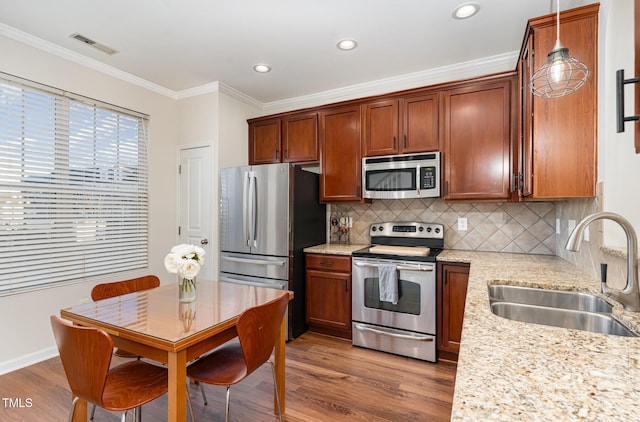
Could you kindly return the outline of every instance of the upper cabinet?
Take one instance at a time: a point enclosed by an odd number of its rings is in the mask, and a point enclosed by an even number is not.
[[[359,105],[354,105],[325,110],[319,113],[320,129],[321,160],[320,189],[320,202],[358,202],[362,200],[361,177],[361,111]]]
[[[362,137],[364,156],[372,156],[434,151],[438,151],[438,97],[436,93],[383,100],[362,104],[362,120],[363,124]]]
[[[281,162],[281,119],[271,119],[255,121],[249,123],[249,164],[264,164]]]
[[[519,140],[514,146],[514,155],[517,159],[516,186],[520,199],[549,199],[587,197],[594,197],[597,177],[597,85],[598,3],[560,12],[560,34],[562,44],[569,49],[571,55],[586,63],[590,73],[584,86],[577,91],[564,97],[549,99],[533,96],[529,85],[532,74],[546,61],[547,55],[553,48],[556,40],[556,14],[529,20],[518,65],[520,92]]]
[[[255,119],[249,120],[249,165],[284,162],[300,163],[318,161],[319,148],[318,141],[318,118],[316,112],[287,115],[280,118]]]
[[[443,105],[442,109],[443,145],[442,155],[443,165],[443,199],[448,200],[508,200],[510,195],[510,152],[513,127],[512,122],[512,85],[516,80],[515,74],[506,77],[489,78],[444,91],[442,95]]]

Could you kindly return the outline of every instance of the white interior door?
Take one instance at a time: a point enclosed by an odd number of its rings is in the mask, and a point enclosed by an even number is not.
[[[211,231],[212,224],[212,190],[213,180],[211,147],[203,147],[183,149],[180,152],[180,190],[179,195],[180,229],[179,242],[198,245],[206,250],[205,263],[199,275],[200,278],[209,280],[213,279],[213,260],[211,242],[213,238]]]

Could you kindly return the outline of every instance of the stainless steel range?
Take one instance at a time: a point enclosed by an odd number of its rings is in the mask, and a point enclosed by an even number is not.
[[[371,246],[354,252],[352,256],[352,328],[354,345],[392,353],[428,361],[436,362],[436,257],[444,245],[444,229],[442,224],[415,222],[388,222],[372,224],[370,228]]]

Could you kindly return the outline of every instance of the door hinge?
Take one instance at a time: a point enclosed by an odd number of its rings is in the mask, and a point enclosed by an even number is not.
[[[513,184],[514,188],[513,191],[519,191],[523,189],[523,174],[519,172],[518,173],[513,175]]]

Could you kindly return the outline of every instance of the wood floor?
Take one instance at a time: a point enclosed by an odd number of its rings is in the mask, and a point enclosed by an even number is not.
[[[286,349],[286,409],[284,420],[289,422],[390,421],[450,421],[456,366],[448,363],[430,363],[351,346],[349,341],[307,332],[297,339],[288,343]],[[0,377],[0,421],[51,422],[67,420],[70,404],[70,394],[59,358],[54,358]],[[278,420],[272,412],[272,380],[269,366],[265,365],[241,383],[231,388],[231,420],[245,422]],[[205,385],[209,405],[204,406],[197,385],[191,384],[189,388],[197,421],[224,421],[225,388]],[[143,407],[143,421],[166,421],[167,395]],[[95,421],[119,421],[119,415],[97,409]],[[14,398],[11,404],[7,398]]]

